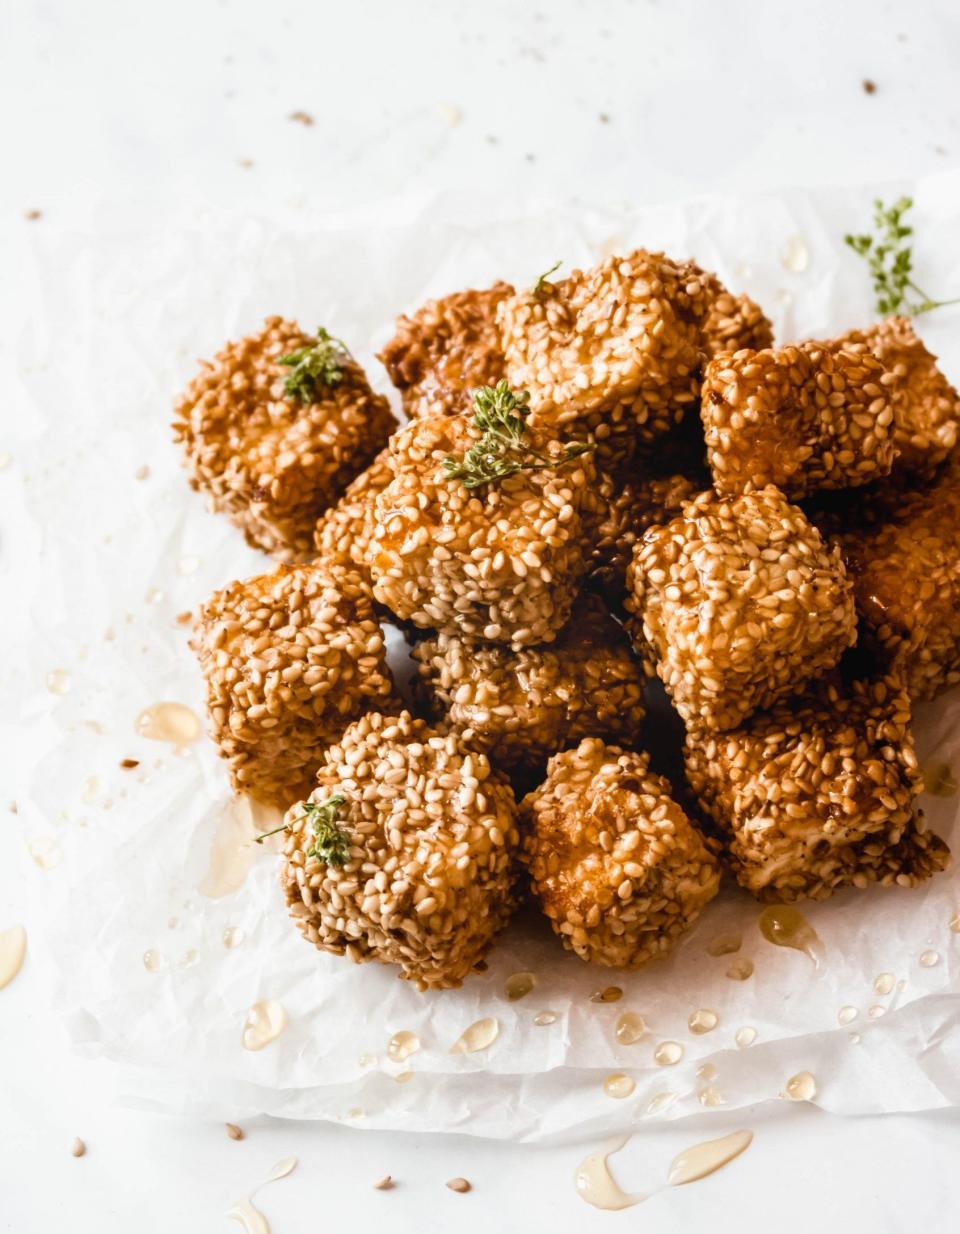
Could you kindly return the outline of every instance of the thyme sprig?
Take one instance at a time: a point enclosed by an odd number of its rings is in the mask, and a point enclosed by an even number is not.
[[[915,229],[904,222],[904,217],[914,204],[912,198],[903,195],[888,208],[880,198],[875,200],[873,221],[877,234],[847,234],[844,238],[846,244],[867,262],[873,279],[877,311],[884,316],[899,312],[912,316],[951,304],[960,303],[960,298],[937,301],[920,288],[912,277],[913,266],[912,237]]]
[[[278,363],[293,370],[284,378],[284,389],[287,394],[297,399],[304,405],[315,401],[320,386],[333,386],[343,379],[343,364],[353,358],[345,343],[331,334],[322,326],[317,329],[316,341],[279,358]]]
[[[551,458],[538,452],[523,440],[527,431],[526,419],[529,414],[529,391],[513,392],[504,378],[494,387],[485,386],[474,390],[473,397],[475,409],[474,424],[482,433],[482,437],[459,458],[450,455],[443,460],[443,479],[459,481],[470,490],[504,478],[517,472],[559,468],[573,459],[593,450],[594,445],[586,443],[572,443],[564,448],[563,453]]]
[[[259,844],[270,836],[289,829],[292,824],[305,820],[313,827],[314,841],[306,851],[307,856],[313,856],[327,865],[338,867],[343,866],[349,858],[350,842],[349,836],[337,820],[338,812],[347,799],[337,792],[321,803],[307,801],[303,805],[303,813],[282,825],[255,837],[255,842]]]
[[[549,285],[548,281],[550,276],[558,270],[563,263],[563,260],[558,260],[547,270],[538,276],[531,290],[532,296],[539,296],[545,287]]]

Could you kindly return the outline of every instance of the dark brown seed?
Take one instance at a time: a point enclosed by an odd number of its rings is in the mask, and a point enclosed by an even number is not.
[[[303,110],[295,110],[289,114],[289,119],[295,122],[302,124],[307,127],[314,126],[314,119],[311,114]]]
[[[877,88],[875,82],[870,79],[864,79],[862,85],[864,92],[868,94],[874,94]]]
[[[139,760],[132,758],[125,758],[120,761],[120,767],[124,769],[133,769],[139,766],[140,764]]]

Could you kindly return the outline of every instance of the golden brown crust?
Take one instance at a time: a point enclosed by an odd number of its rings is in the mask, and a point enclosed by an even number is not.
[[[519,841],[513,792],[482,754],[469,750],[455,733],[440,735],[405,711],[393,716],[369,714],[347,728],[338,742],[326,750],[310,801],[320,806],[338,793],[344,799],[335,819],[350,848],[343,866],[330,865],[309,852],[315,839],[302,801],[290,809],[282,882],[295,924],[306,940],[321,949],[359,962],[374,961],[400,965],[400,975],[424,989],[457,987],[482,958],[513,910],[512,859]]]
[[[514,291],[509,284],[499,281],[485,290],[469,289],[427,302],[411,316],[399,316],[395,334],[379,354],[395,387],[401,390],[404,410],[410,419],[421,415],[458,413],[468,409],[471,389],[481,386],[492,386],[504,376],[504,358],[496,316],[499,303]]]
[[[836,489],[863,485],[890,473],[895,454],[891,387],[895,379],[866,348],[811,341],[784,348],[718,354],[707,364],[700,405],[709,462],[717,492],[732,496],[749,485],[776,484],[791,499],[801,498],[819,489]]]
[[[930,476],[956,446],[960,429],[960,396],[937,366],[936,358],[916,335],[910,320],[902,317],[892,317],[861,331],[851,331],[839,340],[845,347],[865,346],[896,379],[892,387],[892,405],[894,417],[894,440],[898,454],[894,464],[894,473],[925,477]]]
[[[649,772],[647,754],[630,753],[590,737],[574,749],[551,758],[545,782],[521,802],[521,817],[527,831],[522,858],[529,871],[532,891],[565,946],[592,963],[634,969],[671,950],[719,888],[718,864],[672,795],[668,781]]]
[[[340,382],[325,388],[321,399],[306,406],[284,393],[283,380],[290,371],[277,363],[280,357],[313,342],[295,323],[272,316],[259,333],[226,345],[200,372],[175,404],[174,438],[183,445],[191,486],[209,494],[213,508],[226,513],[251,544],[288,560],[311,550],[314,524],[322,511],[334,504],[350,482],[383,447],[396,422],[384,397],[373,393],[362,370],[354,361],[344,360]]]
[[[657,673],[685,722],[718,731],[738,724],[755,709],[769,706],[835,665],[845,649],[857,640],[852,586],[837,547],[828,548],[804,514],[772,486],[729,499],[706,491],[684,505],[682,514],[663,527],[650,528],[636,547],[628,572],[626,609],[641,623],[643,641],[637,650],[655,658]]]
[[[587,568],[586,557],[600,511],[595,468],[589,453],[554,469],[519,472],[472,490],[444,475],[443,460],[449,455],[461,456],[482,436],[470,415],[432,417],[413,421],[391,439],[390,456],[395,478],[376,496],[377,528],[373,539],[371,564],[376,598],[401,618],[420,628],[459,632],[470,638],[522,646],[551,641],[569,617],[571,604]],[[556,443],[532,429],[524,440],[544,454],[558,450]]]
[[[768,712],[757,713],[738,728],[716,736],[693,729],[687,735],[685,754],[688,779],[701,805],[728,837],[730,864],[740,884],[762,899],[824,898],[843,886],[865,887],[869,884],[912,886],[945,867],[949,854],[945,844],[926,829],[913,804],[922,787],[910,729],[910,700],[898,676],[843,683],[835,676],[812,685],[802,696],[784,700]]]
[[[506,769],[543,767],[549,756],[587,736],[598,736],[632,745],[638,740],[644,713],[642,668],[634,657],[625,634],[597,597],[582,593],[574,603],[571,618],[552,644],[515,651],[501,645],[472,642],[458,635],[438,634],[419,642],[411,653],[418,664],[418,691],[430,715],[462,731],[472,745],[487,752],[494,765]]]
[[[284,808],[309,790],[326,745],[338,738],[347,724],[366,710],[391,706],[396,696],[385,657],[383,634],[373,614],[369,594],[358,575],[326,565],[278,567],[273,573],[233,583],[213,595],[200,610],[193,641],[206,682],[210,734],[221,756],[228,761],[234,790]]]

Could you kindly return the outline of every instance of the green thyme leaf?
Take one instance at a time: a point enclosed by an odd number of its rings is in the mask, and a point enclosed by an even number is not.
[[[316,400],[320,387],[331,387],[343,379],[343,364],[353,358],[343,341],[333,336],[323,327],[318,327],[316,341],[293,352],[279,358],[278,363],[291,369],[284,382],[285,392],[305,405]]]
[[[540,275],[539,275],[534,284],[531,291],[532,295],[536,296],[540,295],[544,288],[548,283],[549,276],[556,272],[563,263],[562,260],[558,260],[550,268]]]
[[[888,207],[880,198],[874,201],[874,224],[877,234],[846,234],[844,242],[867,263],[872,277],[877,311],[884,316],[900,313],[912,316],[943,306],[960,303],[960,298],[936,301],[918,286],[912,276],[912,244],[913,228],[904,222],[904,217],[914,204],[912,198],[903,196]]]
[[[338,812],[347,799],[337,792],[321,803],[306,801],[303,806],[303,813],[278,827],[254,837],[258,844],[270,836],[286,830],[294,823],[306,820],[313,828],[314,841],[306,851],[306,856],[313,856],[328,865],[338,867],[345,864],[350,854],[350,840],[348,834],[337,821]]]
[[[443,479],[460,482],[469,490],[504,478],[517,472],[557,468],[593,449],[593,444],[576,443],[566,446],[562,454],[552,457],[541,455],[525,442],[526,419],[529,414],[529,392],[513,392],[504,378],[494,387],[481,387],[474,391],[474,424],[482,433],[482,437],[459,458],[450,455],[443,460]]]

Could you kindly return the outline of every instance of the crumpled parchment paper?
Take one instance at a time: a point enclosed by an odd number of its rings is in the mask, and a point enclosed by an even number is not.
[[[270,566],[187,487],[168,429],[172,398],[204,356],[278,312],[336,329],[386,391],[386,375],[371,357],[390,333],[393,316],[430,296],[503,277],[523,285],[562,256],[567,268],[640,245],[693,257],[766,307],[781,341],[839,331],[872,319],[870,279],[841,236],[868,223],[874,190],[849,188],[636,209],[571,207],[514,214],[465,200],[324,221],[287,211],[281,221],[195,212],[153,224],[129,210],[107,209],[70,231],[38,226],[11,259],[20,301],[2,336],[2,449],[13,457],[0,475],[0,524],[6,658],[2,734],[5,790],[15,801],[45,938],[30,938],[75,1048],[108,1062],[123,1098],[221,1118],[255,1111],[386,1128],[457,1131],[522,1140],[622,1131],[649,1117],[675,1119],[703,1111],[698,1094],[709,1083],[723,1098],[718,1113],[776,1097],[798,1070],[815,1074],[818,1104],[841,1113],[918,1110],[960,1104],[960,937],[949,925],[960,904],[960,867],[915,890],[852,892],[804,909],[826,948],[823,965],[765,942],[757,927],[758,905],[729,885],[674,956],[635,975],[591,968],[565,953],[535,916],[517,920],[491,955],[489,969],[454,992],[420,994],[387,968],[351,965],[308,948],[289,924],[276,880],[276,855],[248,844],[257,820],[230,797],[225,770],[205,736],[179,751],[134,732],[140,710],[163,699],[202,709],[201,680],[178,614],[196,606],[212,589]],[[960,173],[914,184],[917,278],[943,296],[960,289]],[[920,757],[960,766],[960,692],[917,710]],[[241,1048],[241,1029],[249,1005],[266,997],[283,1003],[288,1029],[259,1053]],[[954,381],[960,380],[960,309],[921,318],[918,326]],[[491,1015],[500,1021],[498,1041],[483,1053],[451,1056],[448,1049],[468,1023]],[[413,1030],[422,1042],[409,1083],[396,1083],[385,1045],[396,1030]],[[959,848],[958,798],[923,798],[930,823]],[[211,899],[208,867],[213,845],[232,855],[232,892]],[[650,1030],[636,1045],[618,1045],[613,1024],[627,1009],[641,1013]],[[503,980],[520,969],[536,974],[536,988],[519,1002],[506,999]],[[634,1095],[617,1101],[602,1091],[604,1077],[622,1070],[637,1082]],[[744,936],[738,956],[710,957],[707,943],[727,931]],[[654,1065],[654,1047],[665,1039],[682,1043],[685,1056],[672,1068]],[[694,1037],[686,1022],[698,1007],[718,1013],[717,1029]],[[754,961],[753,977],[737,982],[724,974],[737,957]],[[618,1003],[591,1003],[589,994],[614,983],[624,990]],[[738,1050],[734,1033],[745,1025],[757,1030],[755,1044]],[[881,972],[896,978],[889,996],[873,991]],[[676,1099],[654,1116],[647,1105],[663,1092]],[[222,937],[233,926],[244,940],[229,950]],[[838,1024],[838,1009],[856,1007],[853,1023]],[[556,1021],[537,1027],[533,1017],[549,1009]]]

